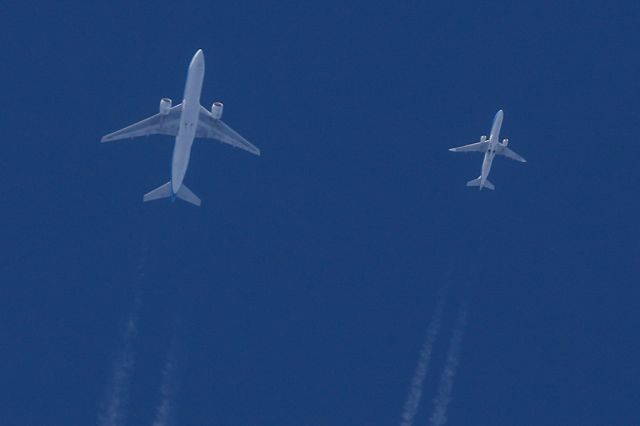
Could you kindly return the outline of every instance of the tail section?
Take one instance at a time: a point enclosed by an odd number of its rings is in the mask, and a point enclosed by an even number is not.
[[[167,182],[167,183],[149,192],[143,196],[143,201],[146,202],[150,201],[164,198],[168,198],[172,196],[171,186],[171,182]]]
[[[200,198],[195,195],[186,185],[182,184],[182,185],[178,191],[177,196],[177,197],[181,199],[197,206],[201,206],[201,202]]]
[[[173,197],[171,186],[171,181],[166,183],[144,195],[143,200],[144,202]],[[187,186],[183,184],[175,195],[176,196],[181,199],[197,206],[201,206],[201,201]]]
[[[481,176],[476,179],[469,181],[466,185],[470,187],[480,187],[481,190],[483,186],[494,191],[495,187],[488,179],[486,179],[484,184],[485,185],[481,186]]]

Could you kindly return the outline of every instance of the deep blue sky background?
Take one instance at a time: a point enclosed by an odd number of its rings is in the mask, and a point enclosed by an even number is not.
[[[2,96],[0,160],[2,240],[0,302],[0,425],[94,425],[138,281],[143,290],[128,424],[151,424],[158,400],[162,369],[173,337],[180,348],[180,393],[175,405],[178,425],[397,425],[439,287],[451,284],[446,317],[416,424],[426,424],[456,311],[467,291],[473,297],[449,414],[449,425],[639,425],[639,245],[640,63],[638,59],[640,7],[636,2],[391,2],[375,6],[368,2],[116,2],[5,4],[0,21]],[[201,210],[184,203],[141,203],[142,194],[168,181],[172,139],[166,136],[101,145],[100,136],[156,112],[160,97],[181,99],[188,61],[199,47],[207,58],[202,103],[225,102],[225,121],[263,150],[260,159],[212,141],[196,141],[186,182],[204,201]],[[448,147],[470,143],[488,132],[494,112],[504,108],[503,134],[529,162],[524,165],[498,157],[491,175],[497,191],[474,191],[463,185],[479,174],[481,156],[448,153]]]

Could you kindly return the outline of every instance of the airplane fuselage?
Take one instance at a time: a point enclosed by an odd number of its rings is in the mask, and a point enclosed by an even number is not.
[[[204,56],[202,51],[198,50],[192,59],[188,69],[179,127],[174,146],[172,159],[171,180],[171,186],[172,194],[175,196],[182,185],[189,164],[191,149],[197,128],[200,111],[200,99],[204,76],[205,69]]]
[[[501,127],[503,119],[503,111],[499,110],[495,115],[491,130],[490,136],[487,142],[489,143],[488,148],[485,154],[482,165],[481,174],[480,189],[485,186],[489,174],[493,160],[495,157],[498,147]]]

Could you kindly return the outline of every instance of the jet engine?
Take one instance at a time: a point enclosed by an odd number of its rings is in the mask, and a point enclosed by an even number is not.
[[[502,144],[506,147],[508,145],[509,141],[509,139],[505,138],[504,140],[503,138]]]
[[[480,142],[485,142],[487,138],[487,136],[483,135],[482,137],[481,135]]]
[[[168,113],[172,106],[172,100],[169,98],[162,98],[160,101],[159,109],[159,113],[163,115],[169,114]]]
[[[211,113],[214,119],[219,119],[222,117],[223,111],[223,103],[221,102],[214,102],[212,105],[211,109]]]

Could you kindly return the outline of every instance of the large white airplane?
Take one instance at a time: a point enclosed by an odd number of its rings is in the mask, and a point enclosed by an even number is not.
[[[466,186],[477,186],[480,190],[484,187],[493,190],[495,189],[494,185],[488,180],[488,177],[494,157],[499,154],[520,162],[527,162],[524,158],[507,147],[510,140],[504,138],[502,142],[499,141],[499,135],[503,119],[503,111],[499,109],[494,118],[489,139],[485,136],[481,136],[480,141],[464,146],[448,149],[453,152],[481,152],[485,153],[481,171],[481,175],[477,178],[467,182]]]
[[[183,182],[189,162],[192,144],[195,138],[204,138],[215,139],[259,156],[261,151],[220,120],[223,110],[223,104],[219,102],[213,102],[210,112],[199,104],[205,69],[204,55],[202,50],[198,50],[193,57],[189,65],[184,94],[182,103],[172,107],[172,101],[168,98],[161,99],[158,114],[102,137],[101,142],[107,142],[122,139],[155,134],[176,136],[172,159],[171,180],[165,184],[144,195],[143,201],[148,201],[170,197],[173,201],[176,197],[200,207],[201,201]]]

